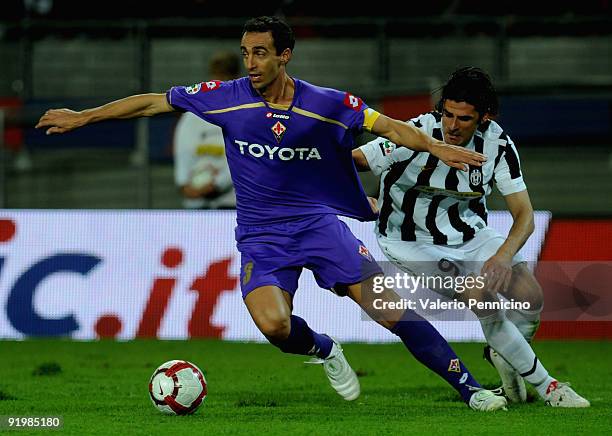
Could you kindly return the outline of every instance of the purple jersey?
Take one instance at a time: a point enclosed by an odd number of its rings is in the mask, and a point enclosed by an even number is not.
[[[377,114],[358,98],[344,92],[315,86],[295,78],[295,91],[292,104],[288,108],[268,103],[253,89],[248,77],[226,82],[210,81],[188,87],[176,86],[166,93],[169,103],[177,109],[191,112],[223,129],[227,158],[236,192],[238,225],[258,225],[283,222],[318,214],[336,214],[367,221],[375,219],[353,163],[351,152],[354,145],[354,134],[371,125]]]

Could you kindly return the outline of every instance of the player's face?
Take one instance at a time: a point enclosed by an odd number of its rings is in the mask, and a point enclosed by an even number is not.
[[[444,101],[442,117],[442,122],[444,138],[444,142],[453,145],[464,146],[468,144],[475,132],[479,124],[479,114],[471,104],[464,102],[458,102],[448,99]]]
[[[241,45],[241,50],[245,67],[247,71],[252,85],[255,89],[262,90],[266,89],[279,75],[281,69],[284,65],[284,53],[277,56],[271,32],[247,32],[243,34]]]

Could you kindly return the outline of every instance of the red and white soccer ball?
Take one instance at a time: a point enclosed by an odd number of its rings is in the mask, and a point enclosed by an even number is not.
[[[196,411],[206,397],[207,393],[207,386],[205,378],[200,369],[195,365],[187,361],[179,360],[172,360],[161,365],[156,369],[151,378],[149,384],[149,391],[151,399],[156,408],[164,414],[175,415],[181,415],[190,414]]]

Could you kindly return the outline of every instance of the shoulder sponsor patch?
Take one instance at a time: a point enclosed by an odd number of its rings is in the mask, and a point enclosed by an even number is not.
[[[346,91],[345,96],[344,101],[343,101],[346,106],[356,111],[357,111],[361,110],[363,103],[363,102],[360,98],[353,95],[347,92]]]
[[[212,80],[214,81],[203,82],[189,86],[185,87],[185,91],[189,94],[193,95],[199,92],[206,92],[214,90],[219,88],[222,82],[217,80]]]
[[[206,92],[218,89],[220,86],[222,82],[218,80],[214,80],[212,81],[203,82],[202,85],[202,92]]]
[[[382,152],[385,156],[389,155],[395,150],[396,146],[395,144],[388,140],[384,140],[386,141],[380,143],[380,145]]]
[[[192,95],[195,94],[200,91],[201,87],[201,83],[198,83],[191,86],[188,86],[184,87],[184,88],[187,93]]]

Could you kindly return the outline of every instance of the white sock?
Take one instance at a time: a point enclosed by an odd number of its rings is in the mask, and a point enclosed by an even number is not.
[[[489,345],[513,367],[530,383],[534,386],[540,395],[545,398],[546,390],[553,379],[538,359],[523,335],[514,324],[506,318],[504,311],[499,311],[494,314],[479,319],[486,339]]]
[[[534,385],[534,387],[542,399],[546,399],[547,398],[548,390],[549,387],[552,382],[556,382],[556,381],[553,377],[548,376],[546,380],[539,384],[538,385]]]
[[[517,328],[521,333],[527,342],[531,342],[540,324],[540,317],[541,309],[533,311],[517,309],[514,309],[506,311],[506,316]]]

